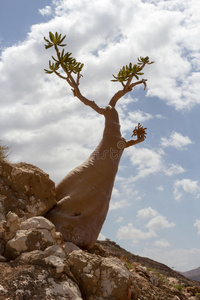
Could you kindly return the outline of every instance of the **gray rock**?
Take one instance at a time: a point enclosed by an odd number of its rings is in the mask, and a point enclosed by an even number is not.
[[[125,264],[121,262],[118,258],[103,258],[99,256],[95,255],[80,250],[78,251],[74,251],[70,253],[67,260],[70,265],[70,269],[74,276],[78,281],[79,286],[83,296],[88,300],[98,299],[99,300],[107,299],[112,300],[117,300],[128,299],[129,291],[130,293],[131,276]]]
[[[70,242],[65,242],[65,250],[67,254],[68,252],[68,254],[76,250],[81,250],[79,247],[74,244]]]
[[[6,214],[10,211],[16,213],[21,219],[22,217],[29,218],[34,216],[43,215],[48,211],[57,203],[55,197],[55,185],[53,181],[49,179],[49,175],[44,172],[40,169],[30,164],[25,163],[11,164],[4,160],[0,160],[0,218],[1,220],[5,219]]]
[[[61,278],[57,279],[54,275],[49,272],[47,266],[25,264],[25,266],[20,260],[19,264],[15,263],[15,267],[13,267],[7,263],[1,263],[0,276],[0,299],[12,300],[14,299],[18,300],[22,299],[41,300],[62,300],[66,299],[75,300],[83,300],[80,290],[77,284],[64,273]],[[7,272],[4,274],[5,270]]]
[[[54,225],[48,220],[41,216],[39,217],[33,217],[29,219],[22,222],[21,223],[19,219],[16,214],[9,212],[6,217],[7,221],[5,224],[6,239],[5,252],[5,256],[9,259],[14,259],[21,255],[21,254],[25,252],[29,252],[35,250],[44,250],[50,246],[55,245],[62,245],[63,239],[61,233],[56,233]],[[9,224],[14,224],[11,228],[13,230],[9,231]],[[63,248],[64,250],[64,243]],[[10,237],[10,239],[7,238]]]

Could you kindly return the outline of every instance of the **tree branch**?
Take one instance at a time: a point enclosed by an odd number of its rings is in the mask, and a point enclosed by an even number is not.
[[[78,72],[76,82],[70,72],[67,71],[63,63],[60,58],[60,53],[58,49],[57,45],[55,45],[55,48],[58,59],[63,70],[67,75],[67,77],[63,76],[59,73],[55,71],[54,72],[56,75],[63,79],[65,79],[72,88],[72,91],[75,97],[76,97],[82,102],[86,105],[91,107],[93,109],[98,113],[104,115],[105,113],[105,108],[100,108],[95,102],[88,99],[82,95],[78,87],[81,74],[79,73]]]
[[[73,93],[75,97],[76,97],[82,102],[86,105],[90,106],[93,109],[98,113],[104,115],[106,110],[105,108],[100,108],[95,102],[88,99],[82,95],[78,87],[79,86],[75,86],[72,90]]]
[[[130,87],[132,91],[133,87],[134,87],[139,84],[142,84],[143,82],[144,86],[144,91],[146,88],[147,84],[146,83],[147,79],[143,79],[141,80],[131,84]]]
[[[144,84],[144,90],[146,87],[146,83],[147,79],[144,79],[140,80],[131,84],[129,82],[129,80],[128,80],[127,84],[125,85],[123,90],[119,90],[111,99],[109,103],[110,106],[115,107],[115,104],[116,106],[118,100],[121,98],[127,93],[131,91],[132,91],[133,87],[135,87],[135,86],[140,84]],[[132,78],[131,78],[130,82],[131,82]],[[127,85],[128,83],[130,84],[128,85]]]
[[[145,138],[141,138],[141,139],[134,140],[130,140],[126,141],[126,145],[125,148],[127,148],[136,144],[143,142]]]

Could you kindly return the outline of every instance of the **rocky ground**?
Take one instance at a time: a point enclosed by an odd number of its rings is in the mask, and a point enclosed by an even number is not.
[[[150,266],[150,260],[147,259],[148,268],[146,265],[146,259],[141,257],[142,263],[134,262],[134,255],[130,254],[126,255],[126,251],[118,246],[113,242],[97,242],[90,252],[81,250],[71,243],[57,244],[52,245],[42,250],[36,250],[23,252],[17,257],[10,261],[5,261],[0,263],[0,299],[31,300],[29,299],[48,300],[54,299],[89,300],[137,300],[159,300],[200,299],[200,287],[198,282],[191,281],[163,265],[159,266],[159,263],[153,262],[152,266],[159,267],[159,271]],[[168,275],[166,275],[166,269],[168,269]]]
[[[54,184],[43,171],[33,166],[24,163],[12,165],[4,161],[0,161],[0,280],[0,300],[54,300],[68,299],[73,300],[165,300],[200,299],[200,283],[188,279],[164,265],[149,259],[134,255],[121,248],[113,242],[109,241],[97,242],[90,251],[83,251],[73,244],[64,242],[62,234],[56,231],[55,226],[43,216],[55,203]]]

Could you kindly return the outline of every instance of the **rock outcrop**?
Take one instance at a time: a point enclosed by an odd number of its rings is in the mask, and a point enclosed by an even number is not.
[[[63,238],[61,233],[55,231],[55,226],[49,221],[42,216],[29,218],[29,219],[20,223],[20,219],[15,213],[9,212],[6,217],[7,221],[4,224],[4,230],[3,234],[5,243],[5,249],[4,256],[8,259],[14,259],[21,255],[22,253],[26,252],[30,252],[36,250],[43,250],[49,246],[58,244],[59,245],[63,243]],[[17,230],[14,232],[15,228]]]
[[[0,300],[6,299],[10,300],[14,299],[18,300],[25,299],[62,300],[66,299],[77,300],[180,300],[188,299],[191,300],[199,299],[200,291],[199,285],[187,280],[183,276],[176,278],[177,273],[172,270],[172,277],[167,276],[150,267],[149,268],[137,262],[129,261],[129,257],[124,255],[126,252],[118,246],[116,254],[110,246],[105,247],[104,243],[97,243],[89,252],[82,250],[75,245],[69,242],[64,242],[62,234],[56,231],[55,226],[48,220],[42,216],[33,217],[26,220],[20,219],[15,213],[9,212],[0,230],[1,235],[0,278]]]
[[[55,231],[55,227],[50,221],[41,216],[33,217],[23,221],[14,213],[9,212],[1,228],[1,238],[3,245],[0,258],[1,262],[0,274],[0,299],[86,299],[90,300],[95,299],[106,299],[115,300],[130,299],[131,287],[131,275],[125,263],[116,258],[105,258],[98,255],[86,252],[71,243],[65,243],[61,233]]]
[[[30,164],[25,163],[11,164],[4,160],[0,160],[0,219],[5,220],[6,214],[10,211],[15,213],[21,218],[23,217],[28,218],[39,215],[43,215],[53,207],[57,203],[55,197],[55,185],[53,181],[49,179],[48,175],[40,169]]]

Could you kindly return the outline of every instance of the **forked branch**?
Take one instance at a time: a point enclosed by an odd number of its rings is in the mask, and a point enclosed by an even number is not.
[[[44,69],[47,74],[55,73],[59,78],[66,80],[69,85],[71,86],[73,94],[76,97],[82,102],[86,105],[90,106],[93,109],[98,113],[100,114],[104,114],[105,113],[105,109],[104,108],[100,108],[95,102],[88,99],[82,95],[79,89],[79,85],[81,76],[81,71],[84,65],[83,63],[77,62],[75,58],[73,58],[69,52],[65,53],[63,49],[62,52],[59,51],[58,46],[62,47],[66,46],[66,44],[62,44],[63,40],[64,40],[65,36],[63,38],[56,32],[54,36],[50,31],[49,33],[49,40],[45,38],[44,39],[47,43],[45,46],[46,50],[47,49],[53,46],[54,46],[56,53],[57,57],[55,59],[52,55],[52,57],[55,62],[53,62],[49,61],[49,69],[51,70]],[[60,67],[62,71],[63,70],[66,75],[67,76],[63,76],[59,71]],[[75,80],[72,74],[75,74],[76,78]]]
[[[54,62],[49,61],[49,70],[45,69],[45,72],[48,74],[54,73],[62,79],[66,80],[71,87],[73,92],[73,95],[86,105],[90,106],[93,109],[100,114],[105,114],[106,108],[102,108],[98,106],[95,102],[88,99],[81,94],[79,87],[80,80],[81,76],[81,72],[84,64],[76,61],[76,59],[71,56],[71,53],[67,52],[65,53],[63,48],[62,52],[59,51],[58,47],[63,47],[67,44],[62,44],[65,37],[61,37],[56,31],[55,35],[49,31],[49,40],[45,38],[44,39],[47,43],[45,46],[46,49],[50,48],[54,46],[56,53],[57,57],[55,59],[52,55]],[[131,63],[121,68],[117,76],[113,75],[114,79],[110,81],[119,82],[122,84],[123,88],[114,94],[109,103],[110,107],[115,107],[117,101],[121,98],[127,93],[131,91],[137,85],[144,84],[144,90],[147,85],[146,83],[147,79],[143,79],[139,80],[139,76],[144,74],[142,71],[146,64],[150,64],[154,63],[149,61],[149,57],[138,57],[138,63],[133,65]],[[59,71],[60,68],[67,76],[63,76]],[[138,80],[135,82],[131,82],[135,78]],[[72,75],[76,75],[76,80]]]
[[[109,103],[112,107],[115,107],[117,103],[117,101],[121,98],[127,93],[131,91],[132,91],[132,90],[135,86],[140,84],[144,84],[144,90],[145,90],[147,85],[146,83],[147,79],[144,79],[140,80],[128,85],[124,85],[124,86],[123,90],[120,90],[115,94],[114,95],[111,99]]]
[[[117,102],[117,101],[127,93],[131,91],[135,86],[140,84],[144,84],[144,88],[145,90],[147,85],[146,83],[147,79],[143,79],[139,80],[139,76],[143,75],[144,73],[140,71],[142,71],[146,64],[151,64],[155,62],[149,62],[149,57],[147,56],[146,58],[142,57],[138,58],[138,63],[133,65],[131,63],[128,65],[122,67],[119,72],[117,76],[113,75],[114,79],[110,81],[112,81],[121,83],[123,87],[123,90],[118,91],[111,99],[109,104],[114,108]],[[135,77],[137,80],[136,82],[132,82],[132,81]]]

